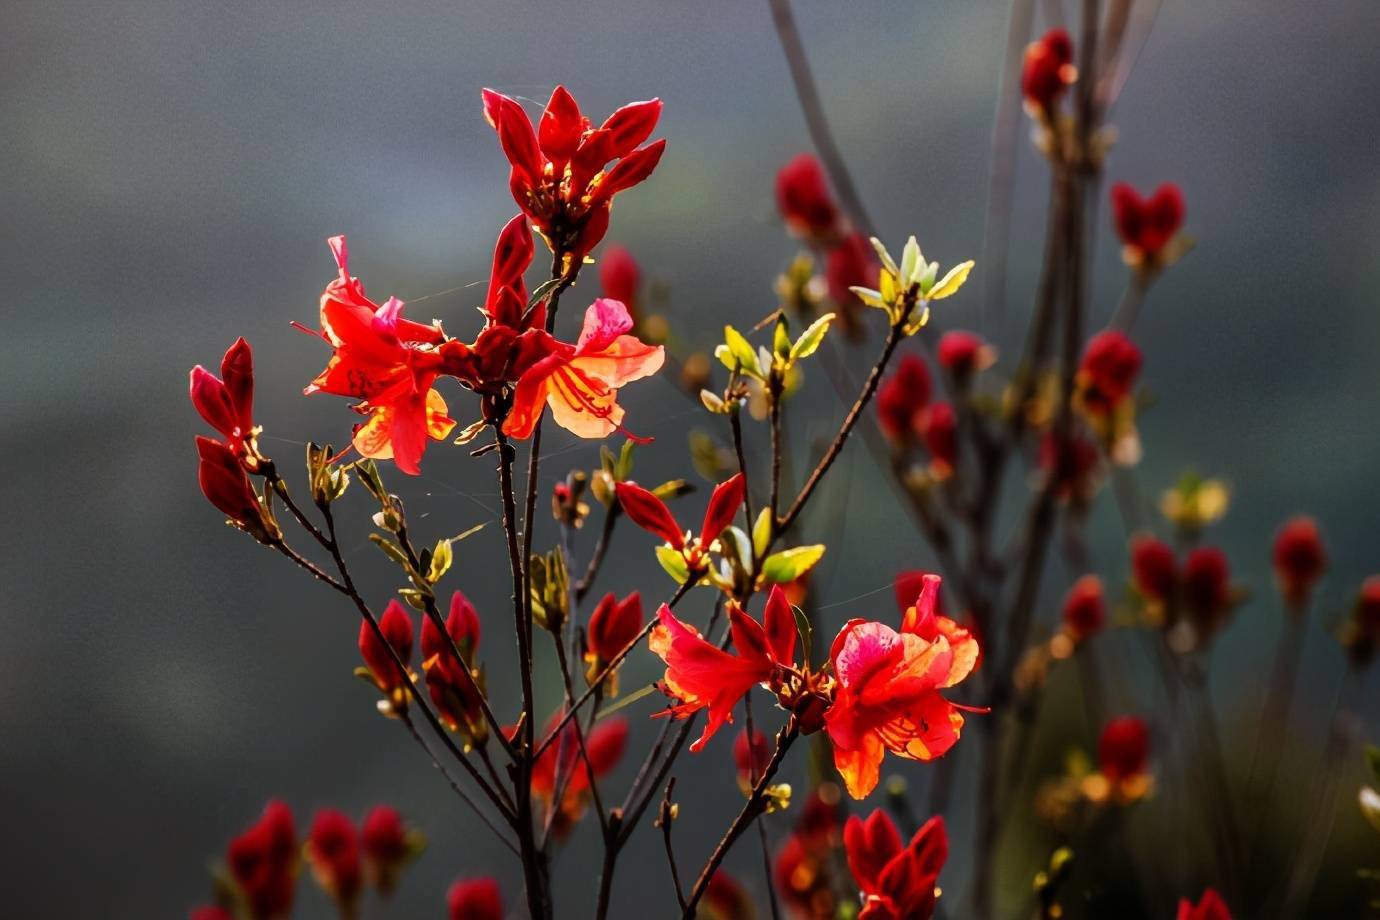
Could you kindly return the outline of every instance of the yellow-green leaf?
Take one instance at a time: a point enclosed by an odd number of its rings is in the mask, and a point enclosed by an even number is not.
[[[656,547],[655,551],[658,561],[666,572],[679,584],[683,584],[689,579],[689,570],[682,554],[677,550],[668,545],[664,544]]]
[[[820,560],[826,549],[824,545],[819,544],[791,548],[777,553],[764,560],[762,568],[762,576],[765,582],[781,584],[792,582],[807,572]]]
[[[942,278],[928,294],[930,300],[946,298],[956,292],[964,283],[975,264],[973,260],[969,260],[954,267]]]
[[[436,544],[431,557],[427,575],[427,579],[433,583],[439,581],[453,563],[453,553],[451,539],[440,539]]]
[[[790,348],[789,359],[795,361],[813,354],[818,348],[822,342],[836,314],[830,313],[822,316],[814,322],[807,328]]]
[[[753,526],[752,539],[754,554],[759,556],[765,552],[773,535],[773,523],[771,509],[764,507],[759,514]]]
[[[724,330],[725,336],[725,343],[732,358],[736,361],[738,369],[745,373],[760,377],[762,373],[753,347],[743,335],[730,325],[726,325]]]

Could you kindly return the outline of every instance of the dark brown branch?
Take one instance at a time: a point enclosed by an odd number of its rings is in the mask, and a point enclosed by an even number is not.
[[[675,813],[675,806],[671,799],[676,779],[672,777],[666,785],[658,819],[658,823],[662,832],[664,847],[678,904],[683,911],[688,907],[683,891],[672,843],[672,829]]]

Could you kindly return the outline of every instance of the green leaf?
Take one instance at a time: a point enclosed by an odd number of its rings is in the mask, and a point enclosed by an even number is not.
[[[726,403],[715,393],[707,389],[701,389],[699,394],[701,402],[708,411],[717,414],[725,414],[728,410]]]
[[[784,315],[778,315],[773,334],[773,352],[776,359],[784,360],[789,357],[791,350],[791,343],[786,320]]]
[[[729,558],[731,562],[736,562],[745,571],[749,570],[752,556],[752,549],[748,536],[741,528],[731,525],[720,534],[720,543],[725,556]]]
[[[410,561],[404,551],[396,544],[381,534],[371,533],[368,538],[392,560],[410,572],[411,566]]]
[[[807,328],[790,348],[789,360],[793,362],[802,358],[807,357],[815,352],[823,341],[835,314],[830,313],[822,316],[814,322]]]
[[[929,299],[942,299],[952,295],[964,284],[975,263],[970,260],[956,266],[949,271],[939,283],[927,291]],[[927,274],[931,284],[938,269],[938,263],[932,263]]]
[[[774,526],[770,509],[763,507],[753,525],[752,537],[754,554],[759,555],[765,553],[773,535]]]
[[[427,572],[427,580],[434,584],[443,576],[452,564],[453,560],[452,543],[450,539],[440,539],[437,543],[432,553]]]
[[[746,338],[731,325],[725,325],[725,344],[739,371],[761,378],[764,374],[758,362],[756,352]]]
[[[792,610],[803,649],[803,659],[807,665],[812,661],[812,644],[813,634],[812,625],[804,610],[792,604]]]
[[[689,570],[681,552],[665,544],[656,547],[655,551],[658,561],[666,572],[679,584],[684,584],[689,578]]]
[[[917,282],[925,264],[916,238],[913,234],[908,239],[903,248],[903,253],[898,274],[903,287],[909,287]]]
[[[793,582],[816,564],[822,557],[826,549],[824,545],[818,544],[791,548],[769,556],[763,563],[762,576],[766,582],[781,584]]]
[[[361,482],[380,503],[386,503],[388,495],[374,460],[369,460],[356,461],[353,465]]]
[[[408,603],[408,605],[419,611],[426,611],[429,600],[434,600],[434,595],[415,588],[403,588],[398,591],[399,595]]]
[[[620,450],[618,460],[614,470],[616,481],[625,481],[630,478],[633,470],[633,453],[637,443],[628,438]]]
[[[617,459],[611,449],[605,444],[601,444],[599,449],[601,468],[616,480]]]
[[[899,275],[899,269],[890,253],[882,242],[877,237],[871,237],[870,242],[880,261],[885,271],[895,275]]]
[[[552,278],[542,283],[536,288],[532,292],[529,298],[524,315],[529,313],[559,285],[560,285],[563,279],[559,278]]]

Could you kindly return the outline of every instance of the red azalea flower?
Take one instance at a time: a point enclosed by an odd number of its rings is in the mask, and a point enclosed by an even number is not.
[[[347,908],[355,903],[362,886],[361,858],[358,835],[355,827],[347,816],[335,809],[323,809],[316,814],[311,827],[305,849],[306,856],[318,885],[337,903]]]
[[[402,867],[412,855],[413,846],[409,838],[409,832],[399,812],[389,805],[378,805],[368,812],[361,825],[360,838],[363,851],[366,872],[373,885],[385,894],[390,893],[395,886],[397,877]]]
[[[929,402],[932,386],[929,372],[923,360],[911,353],[903,356],[895,372],[883,382],[876,396],[878,423],[884,435],[894,442],[904,442],[911,438],[918,429],[918,418]]]
[[[778,173],[775,186],[778,209],[790,233],[813,242],[829,242],[838,235],[841,224],[841,215],[829,189],[823,168],[817,158],[810,154],[802,153],[790,160]]]
[[[496,130],[505,155],[511,164],[510,189],[517,204],[563,262],[563,272],[572,273],[606,233],[613,196],[644,181],[658,164],[666,143],[662,139],[640,147],[654,129],[663,104],[658,99],[628,104],[614,112],[600,127],[594,129],[566,88],[556,87],[535,131],[524,108],[514,99],[487,88],[483,92],[484,117]]]
[[[1142,364],[1142,351],[1124,334],[1115,330],[1104,330],[1091,337],[1086,345],[1078,373],[1078,383],[1083,404],[1089,411],[1099,414],[1109,413],[1131,394]]]
[[[825,724],[834,747],[835,764],[854,799],[864,798],[876,785],[885,750],[909,759],[930,760],[945,754],[958,739],[964,720],[956,706],[938,692],[959,683],[973,670],[978,658],[978,644],[969,632],[934,610],[941,579],[937,576],[929,576],[915,605],[904,613],[900,633],[880,623],[855,619],[848,621],[833,642],[831,660],[837,684],[834,703],[825,715]]]
[[[452,595],[448,615],[445,622],[446,636],[441,633],[429,616],[423,619],[421,631],[421,642],[422,658],[424,662],[444,653],[453,656],[451,645],[453,641],[467,661],[471,660],[478,647],[480,638],[480,621],[476,610],[473,605],[461,591],[457,590]]]
[[[265,516],[254,489],[241,463],[230,447],[216,440],[198,435],[195,440],[199,456],[198,481],[204,496],[232,522],[265,543],[279,536],[276,526]]]
[[[617,430],[638,441],[621,427],[624,411],[617,403],[617,390],[626,384],[658,372],[664,361],[664,347],[647,345],[628,333],[634,326],[625,306],[616,300],[598,299],[587,309],[581,335],[574,346],[546,337],[546,356],[532,364],[521,376],[514,391],[511,411],[503,426],[503,432],[517,439],[531,436],[545,406],[550,405],[555,422],[579,437],[603,438]]]
[[[916,598],[920,596],[928,578],[937,576],[922,570],[911,570],[898,573],[893,582],[894,592],[899,614],[904,616],[909,609],[915,606]],[[942,586],[936,591],[935,613],[940,616],[946,616]]]
[[[1149,752],[1149,737],[1148,730],[1143,720],[1132,716],[1119,716],[1108,721],[1099,738],[1098,753],[1100,771],[1110,782],[1118,783],[1145,773]]]
[[[991,366],[995,361],[995,350],[977,334],[959,330],[953,330],[942,335],[938,343],[936,356],[939,364],[947,370],[957,382],[963,383],[971,379],[974,374]]]
[[[646,531],[660,537],[673,548],[681,552],[692,574],[703,572],[709,548],[730,523],[742,504],[745,487],[744,476],[740,473],[717,485],[708,503],[698,538],[682,529],[663,501],[653,493],[631,482],[620,482],[615,485],[616,496],[623,510],[633,522]]]
[[[227,849],[226,861],[231,875],[243,894],[252,920],[279,920],[290,914],[294,898],[298,853],[298,846],[292,813],[288,806],[278,801],[270,801],[259,820],[242,834],[231,841]]]
[[[533,767],[531,786],[533,795],[543,801],[550,803],[562,778],[566,776],[563,798],[556,806],[558,813],[553,829],[560,837],[568,833],[583,815],[593,782],[603,778],[617,766],[626,750],[628,733],[628,720],[618,717],[599,721],[585,735],[585,749],[590,759],[587,766],[580,752],[573,719],[562,728],[560,737],[546,748]],[[563,714],[558,711],[548,725],[548,735]]]
[[[598,264],[600,284],[605,298],[624,303],[636,322],[641,286],[641,273],[639,265],[628,250],[620,246],[612,246],[605,250]]]
[[[199,364],[190,371],[190,397],[196,409],[207,423],[221,435],[230,451],[250,469],[257,469],[258,456],[253,444],[255,433],[252,410],[254,385],[252,352],[247,342],[241,337],[226,351],[221,363],[221,377],[217,377]]]
[[[702,638],[697,629],[677,619],[664,603],[658,611],[659,624],[649,636],[649,648],[667,663],[661,689],[680,703],[655,715],[685,718],[702,709],[709,710],[705,730],[689,750],[697,753],[725,722],[733,722],[732,710],[753,685],[772,682],[784,669],[794,668],[797,627],[790,606],[779,586],[774,586],[768,596],[762,625],[731,601],[727,607],[735,654],[721,649]]]
[[[379,629],[387,643],[381,642],[368,621],[362,621],[358,641],[359,650],[375,684],[385,696],[396,697],[405,702],[406,677],[394,660],[388,649],[390,645],[405,666],[411,658],[413,639],[413,620],[400,602],[395,599],[390,601],[378,621]]]
[[[394,297],[380,306],[367,299],[362,282],[348,273],[348,251],[345,236],[334,236],[328,241],[339,268],[339,276],[326,287],[320,302],[321,335],[335,350],[325,370],[305,389],[304,393],[324,392],[361,399],[355,410],[368,418],[354,430],[353,445],[366,458],[393,459],[397,468],[415,476],[428,439],[442,440],[454,426],[443,398],[432,387],[442,363],[438,347],[445,339],[439,326],[419,324],[402,318],[403,303]]]
[[[1185,599],[1190,611],[1202,620],[1209,622],[1215,621],[1230,608],[1232,602],[1229,565],[1226,555],[1219,548],[1206,546],[1194,549],[1185,558],[1182,575]]]
[[[591,681],[632,642],[639,636],[644,624],[640,593],[633,591],[620,602],[611,591],[599,601],[591,615],[587,630],[587,648],[585,656]],[[611,696],[616,694],[616,675],[610,677],[606,690]]]
[[[763,772],[772,755],[772,749],[766,736],[759,730],[754,730],[750,735],[746,728],[738,733],[733,746],[733,756],[737,772],[739,786],[746,791],[751,790]]]
[[[1326,571],[1327,555],[1316,522],[1308,516],[1298,516],[1287,521],[1277,532],[1273,548],[1273,565],[1279,590],[1295,608],[1306,602],[1313,587]]]
[[[957,420],[952,406],[945,401],[931,405],[926,413],[925,442],[931,458],[931,471],[937,478],[945,478],[951,474],[957,461]]]
[[[1064,599],[1062,615],[1066,632],[1076,640],[1083,641],[1100,632],[1106,622],[1106,607],[1102,583],[1096,575],[1089,574],[1081,577],[1076,581]]]
[[[485,877],[469,880],[459,880],[453,883],[447,894],[448,913],[450,920],[504,920],[505,915],[500,890],[496,880]]]
[[[1027,47],[1025,52],[1021,80],[1022,93],[1028,104],[1045,118],[1049,116],[1055,104],[1066,88],[1078,78],[1077,70],[1073,63],[1073,46],[1067,31],[1061,28],[1054,28]]]
[[[1177,234],[1183,222],[1185,210],[1184,198],[1179,187],[1173,183],[1162,183],[1149,198],[1142,198],[1134,188],[1124,182],[1113,185],[1110,192],[1116,230],[1135,263],[1154,259]]]
[[[1149,536],[1137,536],[1131,541],[1131,563],[1133,583],[1139,593],[1148,599],[1164,603],[1172,598],[1177,580],[1177,563],[1173,549],[1159,539]]]
[[[924,824],[904,848],[896,825],[882,809],[876,809],[865,821],[854,814],[844,827],[844,841],[849,867],[862,894],[863,907],[858,920],[928,920],[933,914],[937,897],[936,882],[949,854],[946,828],[942,817],[934,817]]]
[[[1217,892],[1213,888],[1209,888],[1204,891],[1199,902],[1195,905],[1186,898],[1180,900],[1178,907],[1177,920],[1231,920],[1231,915],[1225,903]]]

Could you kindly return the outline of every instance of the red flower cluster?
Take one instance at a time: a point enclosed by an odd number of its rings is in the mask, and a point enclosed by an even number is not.
[[[663,501],[653,493],[631,482],[620,482],[615,485],[616,497],[624,512],[639,527],[661,538],[674,550],[680,554],[691,577],[702,575],[710,561],[708,555],[714,543],[741,507],[746,486],[743,475],[739,473],[716,486],[707,505],[698,537],[681,527]]]
[[[1301,607],[1307,600],[1314,586],[1327,569],[1327,555],[1316,523],[1311,517],[1299,516],[1288,520],[1277,532],[1273,548],[1273,565],[1277,583],[1281,592],[1292,607]]]
[[[449,920],[504,920],[505,914],[500,890],[496,880],[485,877],[469,880],[459,880],[453,883],[447,894],[447,904]]]
[[[1220,628],[1234,603],[1228,559],[1219,548],[1208,546],[1195,548],[1185,558],[1181,569],[1172,549],[1162,541],[1148,536],[1133,538],[1131,546],[1132,581],[1137,590],[1157,612],[1164,613],[1167,626],[1173,624],[1182,615],[1187,614],[1202,635],[1209,636]]]
[[[978,644],[969,632],[934,611],[941,578],[929,575],[914,606],[906,610],[899,633],[883,624],[856,619],[848,621],[832,643],[831,662],[837,685],[834,700],[823,718],[834,748],[835,765],[854,799],[866,797],[876,785],[885,750],[909,759],[930,760],[943,755],[957,741],[964,722],[958,707],[939,693],[965,679],[978,662]]]
[[[265,512],[248,477],[248,472],[259,472],[265,462],[256,445],[257,428],[253,424],[253,400],[254,380],[251,348],[243,338],[238,338],[226,352],[221,363],[221,377],[217,377],[199,364],[190,371],[190,397],[194,406],[206,422],[221,435],[223,441],[198,435],[195,440],[199,458],[198,481],[204,496],[233,523],[265,542],[278,537],[277,527]]]
[[[1021,78],[1021,90],[1028,106],[1037,116],[1047,119],[1051,117],[1056,103],[1067,87],[1077,79],[1078,74],[1073,62],[1073,46],[1067,31],[1062,28],[1054,28],[1027,47],[1024,56]]]
[[[393,599],[378,619],[378,633],[368,620],[362,620],[358,640],[359,651],[367,669],[367,676],[383,695],[389,712],[400,712],[407,707],[409,693],[407,675],[394,659],[394,652],[405,667],[410,661],[413,645],[414,623],[400,601]]]
[[[844,829],[844,841],[849,867],[861,892],[863,903],[859,920],[928,920],[933,914],[937,898],[936,882],[948,857],[948,839],[943,817],[935,817],[926,822],[905,846],[892,819],[878,808],[865,820],[855,816],[850,817]]]
[[[1219,894],[1213,888],[1207,888],[1196,905],[1186,898],[1180,900],[1177,911],[1177,920],[1231,920],[1231,915],[1225,903]]]
[[[270,801],[259,820],[246,831],[231,841],[226,854],[226,863],[248,916],[254,920],[276,920],[289,914],[293,905],[298,864],[298,844],[293,816],[288,806],[280,801]]]
[[[928,368],[922,359],[912,354],[906,354],[901,359],[895,371],[883,382],[876,395],[878,423],[883,433],[895,443],[902,443],[924,431],[926,420],[924,412],[928,406],[932,390],[932,384]]]
[[[480,641],[480,623],[476,609],[458,589],[453,593],[443,634],[429,617],[424,620],[421,631],[422,667],[430,697],[442,721],[453,731],[460,731],[468,738],[481,741],[487,729],[482,717],[480,690],[475,674],[466,670],[465,662],[472,663]],[[457,658],[454,651],[458,648],[464,662]]]
[[[1112,186],[1110,193],[1115,226],[1125,248],[1126,259],[1131,265],[1153,264],[1177,234],[1184,220],[1185,204],[1182,192],[1176,184],[1167,182],[1160,185],[1150,197],[1142,197],[1130,184],[1118,183]]]
[[[665,149],[664,139],[642,146],[656,126],[663,104],[657,99],[623,105],[597,128],[581,112],[576,101],[563,86],[558,86],[549,99],[536,130],[519,102],[492,89],[483,90],[484,115],[496,131],[504,153],[511,165],[510,188],[516,203],[559,258],[564,276],[570,277],[607,231],[613,196],[644,181],[656,167]]]
[[[1142,366],[1142,352],[1125,334],[1115,330],[1104,330],[1091,337],[1086,344],[1078,372],[1078,386],[1081,403],[1085,410],[1095,415],[1105,415],[1117,409],[1131,394]]]

